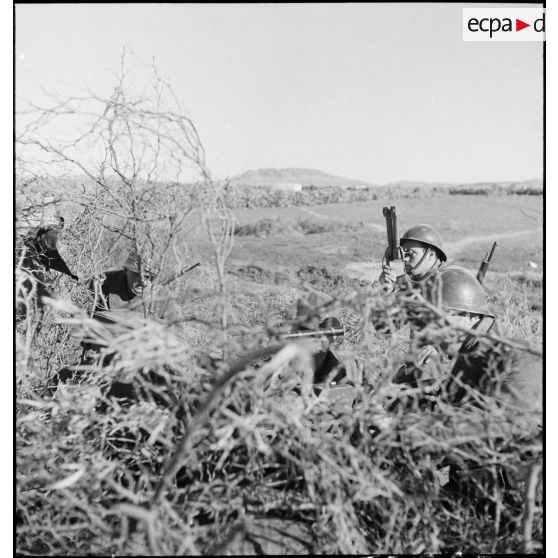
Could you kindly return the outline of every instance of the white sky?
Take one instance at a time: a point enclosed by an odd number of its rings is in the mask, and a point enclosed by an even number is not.
[[[198,127],[207,152],[210,170],[218,177],[264,167],[306,167],[378,183],[400,180],[450,181],[517,180],[542,177],[542,43],[514,42],[475,43],[462,41],[462,6],[458,4],[366,4],[218,4],[132,4],[16,5],[16,95],[40,102],[41,86],[54,87],[63,94],[69,84],[105,89],[114,81],[109,69],[117,69],[124,44],[147,62],[154,57],[159,69],[169,80]]]

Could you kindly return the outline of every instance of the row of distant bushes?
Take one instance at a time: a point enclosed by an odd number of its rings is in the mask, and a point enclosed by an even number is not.
[[[234,184],[230,184],[225,187],[225,197],[227,205],[232,208],[274,207],[316,205],[334,203],[346,203],[368,201],[389,197],[412,198],[420,198],[444,195],[543,195],[543,184],[524,183],[469,184],[449,186],[427,185],[398,185],[380,186],[368,188],[346,188],[338,186],[308,186],[299,191],[278,190],[268,186],[242,186]]]
[[[272,235],[291,233],[298,233],[303,235],[318,234],[329,232],[349,231],[359,227],[363,227],[365,223],[349,223],[337,221],[329,221],[310,219],[299,219],[292,221],[287,221],[276,218],[265,218],[252,223],[237,224],[235,227],[235,236],[251,236],[266,237]]]
[[[542,181],[461,184],[450,185],[442,184],[396,184],[363,188],[335,186],[306,186],[300,191],[283,190],[264,185],[259,186],[230,183],[223,184],[224,203],[230,208],[286,207],[371,201],[379,199],[410,198],[424,198],[453,195],[542,195],[544,191]],[[41,192],[43,201],[41,205],[43,209],[50,204],[58,202],[67,195],[75,195],[77,187],[94,194],[94,184],[87,179],[86,180],[69,179],[49,179],[38,181],[37,185]],[[195,198],[198,187],[193,184],[181,184]],[[181,186],[175,183],[161,183],[162,192],[167,192],[168,188]],[[26,201],[24,196],[18,193],[19,205],[25,205]]]

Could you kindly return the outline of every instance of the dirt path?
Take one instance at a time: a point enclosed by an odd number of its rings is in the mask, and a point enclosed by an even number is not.
[[[470,245],[480,242],[486,242],[501,241],[504,239],[510,239],[542,232],[542,226],[536,228],[506,233],[502,233],[480,236],[468,236],[454,242],[445,243],[446,252],[450,255],[454,255],[459,253]],[[381,270],[381,260],[375,261],[353,262],[344,267],[344,271],[351,277],[371,281],[376,280],[380,274]],[[476,273],[476,269],[471,271]]]
[[[326,220],[330,220],[337,221],[338,219],[336,218],[321,214],[306,207],[298,207],[299,211],[306,213],[312,216],[322,218]]]
[[[510,239],[537,233],[542,232],[542,227],[537,227],[537,228],[505,233],[499,233],[481,236],[467,236],[457,241],[444,243],[445,250],[449,254],[457,254],[470,245],[481,242],[489,242],[500,241],[504,239]]]

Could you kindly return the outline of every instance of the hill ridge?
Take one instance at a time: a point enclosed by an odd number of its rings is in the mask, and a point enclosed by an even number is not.
[[[512,180],[465,182],[422,181],[410,180],[398,180],[383,184],[379,184],[361,180],[328,173],[318,169],[295,167],[276,168],[272,167],[248,170],[229,179],[231,184],[242,186],[270,186],[280,184],[300,184],[304,186],[350,186],[373,187],[387,186],[412,187],[430,186],[435,187],[458,187],[463,186],[478,188],[497,185],[503,186],[520,185],[518,184],[537,186],[542,188],[543,182],[541,178],[535,178],[523,180]]]
[[[281,183],[295,183],[305,185],[323,186],[354,185],[360,185],[370,187],[376,186],[375,184],[362,180],[348,178],[328,173],[317,169],[296,167],[280,168],[273,168],[269,167],[255,170],[249,170],[242,173],[231,178],[230,182],[234,184],[244,185],[263,186]]]

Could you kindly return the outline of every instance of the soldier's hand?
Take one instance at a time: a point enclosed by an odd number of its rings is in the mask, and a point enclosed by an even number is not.
[[[383,265],[382,267],[382,271],[379,278],[380,283],[385,284],[391,284],[395,283],[396,277],[393,271],[389,265]]]
[[[383,257],[382,264],[382,271],[379,277],[379,281],[381,285],[389,286],[393,288],[396,280],[396,276],[392,269],[386,256]]]
[[[421,350],[417,358],[417,364],[421,365],[423,364],[427,364],[434,356],[438,354],[437,349],[431,345],[427,345]]]

